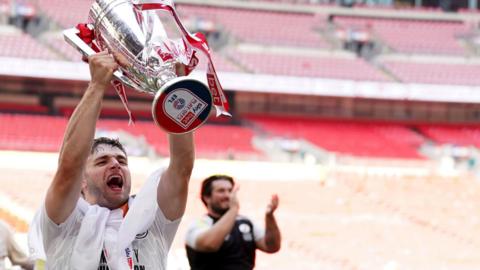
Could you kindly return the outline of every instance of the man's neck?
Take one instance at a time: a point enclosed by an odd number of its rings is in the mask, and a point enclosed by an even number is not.
[[[128,203],[129,200],[128,199],[122,204],[116,207],[111,207],[104,205],[100,204],[97,200],[88,196],[85,196],[82,194],[83,199],[89,203],[90,205],[94,205],[95,204],[101,207],[103,207],[107,208],[111,210],[122,209],[123,213],[123,216],[125,216],[128,211],[129,208]]]
[[[208,213],[207,214],[212,217],[216,219],[220,219],[228,210],[223,213],[220,213],[211,209],[208,209]]]

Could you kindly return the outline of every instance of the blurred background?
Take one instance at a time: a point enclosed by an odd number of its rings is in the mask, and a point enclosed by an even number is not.
[[[214,62],[232,109],[233,118],[217,118],[212,114],[208,122],[195,132],[197,157],[187,210],[170,254],[169,269],[188,269],[184,247],[185,229],[193,219],[205,213],[199,198],[199,182],[212,173],[230,173],[240,184],[241,213],[260,221],[272,193],[280,194],[278,221],[283,234],[282,251],[272,255],[258,253],[256,270],[373,269],[480,269],[480,123],[480,15],[477,0],[340,0],[336,1],[308,0],[223,1],[176,0],[176,9],[191,32],[204,32],[212,48]],[[67,121],[88,83],[89,73],[79,54],[63,40],[62,30],[86,22],[91,0],[0,0],[0,218],[12,226],[24,247],[29,222],[40,204],[55,170],[57,155]],[[128,126],[128,116],[114,89],[109,89],[96,133],[120,138],[130,152],[135,192],[150,172],[168,157],[167,137],[153,122],[150,112],[152,97],[127,89],[129,104],[137,120],[135,125]],[[206,59],[200,58],[199,67],[190,76],[205,80]]]

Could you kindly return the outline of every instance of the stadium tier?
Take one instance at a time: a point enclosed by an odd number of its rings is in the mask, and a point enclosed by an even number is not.
[[[316,30],[327,22],[319,20],[312,14],[286,13],[262,11],[245,10],[222,8],[183,5],[178,9],[185,17],[194,20],[201,20],[209,22],[213,22],[216,28],[224,29],[242,42],[253,43],[258,43],[267,45],[284,46],[295,46],[319,48],[329,48],[328,44]]]
[[[88,11],[93,1],[85,0],[77,0],[69,1],[67,6],[63,0],[39,0],[37,6],[40,12],[44,13],[54,21],[64,28],[68,28],[76,26],[79,23],[84,23],[88,22]],[[85,12],[78,12],[83,11]]]
[[[17,30],[12,32],[10,30],[6,33],[0,32],[0,48],[2,48],[0,51],[0,57],[24,58],[35,59],[58,60],[62,60],[62,58],[53,52],[47,47],[43,45],[38,41],[29,35]]]
[[[364,81],[387,81],[391,80],[387,75],[365,61],[365,60],[353,57],[338,57],[304,56],[266,53],[262,52],[245,52],[231,51],[228,56],[234,59],[248,70],[255,73],[292,76],[313,77],[336,79],[363,80]]]
[[[426,136],[437,143],[442,144],[450,144],[462,146],[472,146],[480,149],[480,126],[466,126],[462,127],[442,126],[433,126],[423,125],[419,127],[420,131]]]
[[[387,60],[382,63],[391,73],[403,82],[408,83],[442,84],[461,85],[469,85],[476,86],[480,84],[480,63],[475,64],[458,64],[452,63],[418,62],[405,60],[401,61],[397,60]]]
[[[237,157],[259,157],[263,154],[253,146],[253,138],[259,135],[280,136],[292,139],[303,139],[312,143],[321,149],[343,155],[382,158],[420,159],[426,158],[419,153],[420,146],[427,141],[432,141],[440,145],[445,144],[455,144],[461,146],[480,146],[480,128],[472,126],[412,125],[380,123],[365,123],[340,121],[330,121],[297,117],[279,117],[257,116],[252,115],[244,118],[262,130],[256,130],[245,127],[221,125],[206,125],[196,131],[197,151],[200,157],[228,157],[232,155]],[[6,114],[0,114],[0,149],[13,150],[28,150],[54,152],[58,151],[63,134],[67,119],[59,117]],[[144,137],[147,143],[159,154],[164,156],[168,155],[168,145],[167,138],[163,132],[150,121],[138,121],[132,126],[128,126],[128,120],[114,120],[104,119],[98,123],[99,130],[111,132],[125,132],[136,138]],[[417,128],[419,132],[413,131]]]
[[[272,135],[282,135],[290,138],[305,139],[326,150],[338,153],[356,156],[392,158],[411,158],[416,159],[421,157],[417,150],[424,141],[423,137],[411,130],[408,126],[391,124],[382,124],[360,123],[329,121],[295,117],[247,116],[248,119],[259,125]]]
[[[460,42],[459,37],[468,33],[469,29],[467,25],[461,22],[445,22],[427,21],[405,20],[365,18],[339,17],[335,17],[334,22],[339,26],[345,28],[352,28],[365,29],[377,38],[383,42],[394,51],[406,53],[435,54],[444,54],[463,55],[467,52]]]
[[[70,61],[75,61],[77,62],[82,60],[81,56],[77,50],[67,43],[65,41],[61,33],[59,32],[55,32],[57,33],[48,33],[43,35],[38,39],[40,40],[47,46],[49,46],[49,49],[55,51],[62,56],[65,60]]]
[[[22,150],[56,152],[58,151],[63,137],[63,133],[68,119],[60,117],[7,114],[0,114],[0,149],[7,150]],[[253,131],[247,128],[231,126],[226,126],[206,125],[196,131],[197,141],[197,152],[199,156],[208,157],[227,157],[231,155],[237,156],[248,155],[255,157],[261,155],[258,151],[254,149],[252,145]],[[144,138],[151,147],[159,154],[164,156],[168,155],[168,144],[167,137],[164,132],[151,121],[146,122],[140,121],[136,122],[133,126],[128,126],[128,120],[103,120],[98,123],[98,129],[108,132],[123,131],[128,133],[137,138]]]

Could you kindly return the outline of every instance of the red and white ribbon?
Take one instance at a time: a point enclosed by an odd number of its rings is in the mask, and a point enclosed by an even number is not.
[[[90,28],[87,24],[79,24],[75,27],[79,30],[78,36],[88,45],[96,52],[100,51],[99,47],[94,43],[95,39],[95,34],[94,30]],[[129,117],[129,125],[135,123],[135,118],[129,107],[124,85],[118,80],[112,80],[112,84],[127,112]],[[89,60],[85,57],[82,59],[86,62]]]
[[[132,3],[140,10],[164,10],[169,12],[174,17],[175,21],[182,33],[185,45],[189,46],[204,53],[208,57],[207,80],[212,96],[214,105],[217,111],[217,116],[222,115],[232,116],[229,112],[229,105],[222,88],[212,61],[210,48],[204,35],[200,33],[191,34],[184,26],[181,22],[171,0],[132,0]],[[193,55],[194,58],[192,58],[187,68],[188,73],[195,65],[198,60],[192,63],[192,59],[197,58]]]

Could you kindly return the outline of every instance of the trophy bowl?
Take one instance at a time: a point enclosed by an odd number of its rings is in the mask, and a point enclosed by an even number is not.
[[[127,98],[123,86],[127,86],[137,91],[153,95],[152,115],[156,124],[167,132],[177,134],[191,132],[206,122],[214,104],[217,109],[217,114],[229,115],[227,103],[211,60],[209,47],[203,36],[198,34],[192,35],[182,25],[176,13],[171,0],[144,1],[124,0],[95,0],[90,9],[88,23],[63,31],[65,40],[85,56],[91,55],[102,50],[107,50],[122,60],[119,69],[115,71],[113,84],[130,115]],[[195,68],[198,61],[195,54],[199,51],[205,53],[209,61],[207,79],[209,86],[198,80],[187,77],[188,73]],[[155,9],[162,9],[168,11],[183,34],[182,39],[170,39],[167,35],[163,24]],[[184,75],[177,75],[178,64],[185,68]]]

